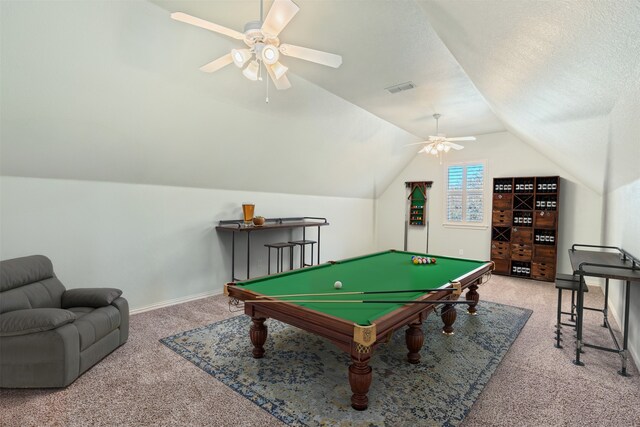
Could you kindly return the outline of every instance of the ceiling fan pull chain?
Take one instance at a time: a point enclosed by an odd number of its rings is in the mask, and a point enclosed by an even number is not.
[[[264,80],[266,80],[266,97],[265,101],[268,105],[269,101],[269,78],[268,78]],[[266,68],[266,65],[265,66]]]

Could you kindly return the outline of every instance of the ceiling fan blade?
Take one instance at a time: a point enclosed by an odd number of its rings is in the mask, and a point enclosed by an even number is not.
[[[421,142],[406,144],[403,146],[411,146],[423,144],[426,144],[430,141],[421,141]]]
[[[171,14],[172,19],[186,23],[209,30],[218,33],[225,35],[232,38],[240,40],[244,40],[244,34],[234,30],[221,26],[199,18],[186,14],[182,12],[176,12]]]
[[[419,149],[418,153],[422,153],[427,152],[427,148],[426,146],[424,147],[420,150]]]
[[[464,147],[460,145],[453,143],[449,142],[445,143],[453,149],[456,150],[462,150]]]
[[[287,44],[281,44],[279,48],[280,52],[285,55],[332,67],[337,69],[342,63],[342,57],[338,55],[303,47]]]
[[[277,37],[299,10],[298,6],[290,0],[274,0],[273,4],[266,17],[262,26],[262,32],[272,36]]]
[[[204,72],[212,73],[232,63],[233,61],[231,53],[228,54],[223,56],[201,67],[200,66],[200,70]]]
[[[271,66],[264,67],[266,68],[277,90],[285,90],[290,88],[291,84],[286,75],[287,74],[283,74],[280,78],[276,78],[274,71],[273,71]]]
[[[475,137],[471,136],[469,137],[459,137],[449,138],[445,138],[446,141],[475,141],[476,139]]]

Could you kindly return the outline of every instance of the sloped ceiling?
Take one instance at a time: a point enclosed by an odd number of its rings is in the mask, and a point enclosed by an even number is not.
[[[429,22],[497,115],[509,130],[564,167],[600,194],[604,186],[609,128],[609,115],[618,99],[640,79],[640,2],[633,0],[602,1],[598,0],[545,1],[458,0],[454,1],[418,1]]]
[[[345,58],[339,72],[329,72],[323,67],[289,58],[290,71],[419,137],[433,133],[432,113],[442,113],[441,130],[453,137],[508,130],[565,168],[596,192],[602,193],[606,171],[606,148],[609,135],[609,114],[619,98],[640,76],[640,2],[633,0],[606,2],[599,0],[564,1],[516,0],[447,0],[411,1],[297,0],[301,10],[282,34],[282,39],[292,43],[338,53]],[[240,30],[252,6],[257,7],[258,2],[242,2],[243,11],[235,10],[225,1],[203,2],[156,0],[157,4],[171,11],[181,10]],[[418,88],[391,96],[381,89],[405,81],[413,81]]]
[[[2,174],[96,180],[371,198],[380,193],[420,148],[404,146],[423,139],[436,130],[432,114],[441,112],[440,131],[450,136],[475,135],[508,130],[564,167],[597,191],[602,191],[609,113],[630,79],[640,78],[640,4],[636,1],[425,1],[295,0],[301,10],[281,34],[282,41],[343,55],[343,66],[333,69],[287,57],[293,89],[269,92],[270,104],[265,104],[266,86],[247,81],[233,64],[211,75],[198,71],[198,67],[229,52],[241,42],[169,19],[169,12],[182,11],[242,32],[245,22],[259,18],[259,0],[156,0],[148,2],[2,2]],[[410,80],[417,85],[413,90],[391,95],[383,88]]]

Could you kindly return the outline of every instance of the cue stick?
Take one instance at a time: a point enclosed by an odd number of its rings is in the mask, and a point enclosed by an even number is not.
[[[475,301],[443,300],[267,300],[261,299],[263,300],[246,300],[245,303],[340,303],[374,303],[397,304],[411,304],[415,303],[422,304],[470,304]]]
[[[425,293],[450,292],[462,291],[456,287],[451,288],[435,289],[398,290],[372,291],[357,291],[341,292],[319,293],[294,294],[278,295],[260,295],[255,298],[273,298],[296,297],[319,296],[351,295],[365,295],[376,294],[399,293],[410,293],[408,292]]]
[[[295,294],[277,295],[261,295],[255,297],[257,298],[272,298],[295,297],[318,296],[352,295],[384,294],[391,293],[400,293],[419,292],[424,293],[449,292],[459,292],[461,295],[461,283],[451,279],[449,282],[452,286],[451,288],[433,289],[415,289],[395,290],[373,291],[358,291],[340,292],[318,293]]]

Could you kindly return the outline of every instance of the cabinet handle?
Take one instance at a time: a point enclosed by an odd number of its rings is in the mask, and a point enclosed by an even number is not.
[[[498,199],[502,199],[503,198],[502,194],[499,194],[498,197]]]

